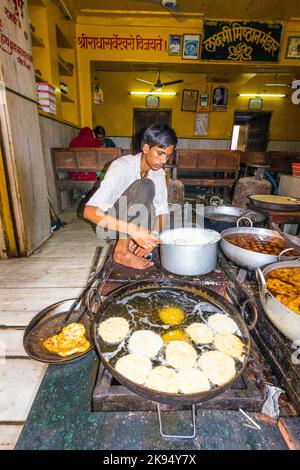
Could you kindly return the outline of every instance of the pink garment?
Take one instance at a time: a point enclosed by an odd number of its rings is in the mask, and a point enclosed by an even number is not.
[[[69,148],[102,147],[104,146],[104,139],[99,140],[95,138],[93,131],[89,127],[85,127],[80,130],[78,136],[72,139],[70,143]],[[72,172],[68,172],[68,177],[73,180],[97,180],[97,176],[96,172]]]
[[[104,145],[104,139],[98,140],[100,139],[96,139],[94,135],[92,130],[88,127],[83,127],[85,128],[80,129],[78,136],[72,139],[72,140],[69,145],[69,148],[74,148],[93,147],[103,147]]]

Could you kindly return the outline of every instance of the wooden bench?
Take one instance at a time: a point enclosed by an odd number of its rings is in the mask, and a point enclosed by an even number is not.
[[[62,211],[62,199],[61,195],[62,191],[72,191],[76,189],[91,190],[99,180],[96,179],[92,181],[80,180],[73,180],[68,177],[68,172],[90,172],[105,171],[113,160],[120,157],[122,154],[122,148],[110,148],[102,147],[100,148],[71,148],[52,148],[51,151],[54,174],[59,212]]]
[[[241,157],[240,159],[240,163],[245,165],[249,164],[254,165],[268,165],[268,156],[267,152],[251,152],[246,151],[240,153]]]
[[[178,149],[176,157],[176,173],[177,179],[181,181],[184,185],[191,186],[198,186],[223,189],[224,193],[224,197],[228,197],[228,192],[234,185],[238,177],[240,162],[240,151],[194,150]]]

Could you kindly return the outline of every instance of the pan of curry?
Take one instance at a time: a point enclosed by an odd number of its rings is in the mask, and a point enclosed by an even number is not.
[[[296,251],[289,247],[286,241],[281,237],[277,231],[262,228],[252,227],[237,227],[224,230],[221,233],[222,238],[220,244],[222,250],[227,257],[237,265],[249,270],[253,270],[264,265],[280,261],[291,261],[299,256]],[[296,236],[288,235],[291,240],[300,247],[300,239]]]

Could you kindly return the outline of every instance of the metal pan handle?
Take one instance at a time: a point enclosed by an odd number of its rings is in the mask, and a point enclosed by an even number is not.
[[[210,199],[210,203],[209,201],[210,206],[219,206],[223,205],[223,200],[218,196],[212,196]]]
[[[101,304],[101,295],[99,291],[96,287],[92,287],[88,293],[87,294],[86,301],[89,315],[92,317],[96,314]]]
[[[258,319],[258,311],[255,302],[249,299],[246,299],[243,303],[241,307],[241,313],[243,317],[246,322],[249,331],[250,331],[254,329],[257,323]],[[247,320],[246,307],[249,306],[250,306],[253,319],[249,326]]]
[[[253,222],[250,218],[245,215],[243,216],[242,216],[238,219],[236,224],[238,228],[239,227],[241,226],[239,225],[240,223],[243,219],[248,221],[251,228],[253,227]]]
[[[258,283],[263,289],[266,294],[267,292],[267,286],[265,278],[262,271],[260,267],[259,266],[256,270],[256,278],[258,282]]]
[[[285,253],[293,250],[293,248],[287,248],[283,250],[282,250],[279,254],[277,258],[279,262],[280,260],[281,262],[281,258],[284,254]]]
[[[245,217],[249,217],[252,221],[253,222],[257,221],[256,220],[256,213],[252,211],[250,211],[246,212],[243,216]],[[251,219],[253,218],[253,220]],[[252,218],[251,217],[252,215]]]
[[[166,434],[163,432],[162,419],[160,405],[161,404],[157,403],[157,411],[159,423],[160,433],[161,436],[168,439],[191,439],[195,438],[196,434],[196,405],[192,403],[192,434],[182,435],[174,435]]]

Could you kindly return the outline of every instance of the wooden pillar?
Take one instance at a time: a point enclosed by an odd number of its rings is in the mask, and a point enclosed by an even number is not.
[[[13,223],[11,210],[7,188],[4,165],[3,162],[1,147],[0,148],[0,258],[3,259],[10,257],[17,256],[18,254],[15,236]]]
[[[0,48],[0,120],[3,145],[2,148],[7,178],[6,182],[10,196],[12,217],[14,221],[16,240],[20,255],[29,255],[51,235],[49,210],[47,196],[47,183],[39,123],[34,68],[32,60],[32,48],[27,6],[27,2],[12,2],[8,0],[2,0],[0,7],[0,41],[7,46]]]

